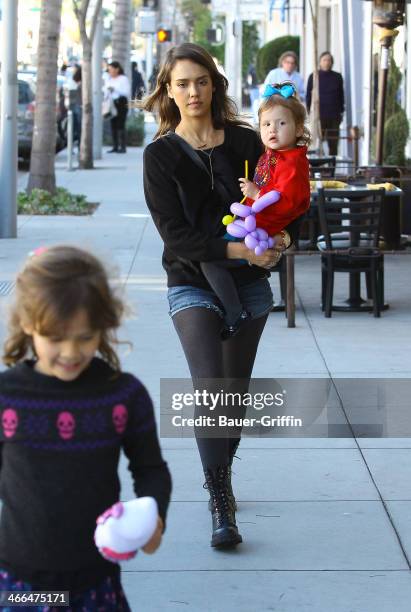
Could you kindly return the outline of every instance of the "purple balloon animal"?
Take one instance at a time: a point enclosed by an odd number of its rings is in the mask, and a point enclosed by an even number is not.
[[[253,249],[256,255],[262,255],[266,249],[274,247],[274,241],[265,230],[256,226],[256,220],[255,215],[278,201],[281,195],[278,191],[272,190],[256,200],[251,207],[235,202],[230,207],[230,211],[235,215],[244,218],[235,220],[227,226],[227,232],[231,235],[237,238],[243,238],[246,245],[249,249]]]

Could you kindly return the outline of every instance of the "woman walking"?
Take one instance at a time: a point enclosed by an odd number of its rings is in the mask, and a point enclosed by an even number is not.
[[[272,295],[268,281],[269,269],[279,261],[282,251],[291,241],[288,232],[276,237],[276,246],[258,257],[241,242],[229,242],[223,238],[225,231],[220,219],[229,212],[229,204],[242,198],[238,178],[244,176],[244,163],[248,160],[250,176],[263,150],[258,135],[237,117],[235,106],[227,96],[227,79],[219,73],[210,54],[198,45],[186,43],[169,50],[159,74],[155,91],[142,103],[145,109],[159,112],[159,128],[154,141],[146,147],[144,157],[144,185],[147,204],[164,243],[163,265],[167,273],[170,314],[184,351],[195,388],[207,381],[207,391],[221,391],[221,378],[226,381],[223,389],[243,393],[247,391],[260,337],[272,306]],[[211,545],[217,547],[235,546],[242,541],[235,520],[236,503],[231,486],[231,464],[241,436],[241,427],[227,429],[216,436],[200,428],[196,428],[196,437],[210,498],[213,528]],[[222,259],[237,260],[238,265],[231,269],[247,318],[236,334],[223,340],[222,336],[224,312],[221,304],[202,273],[200,263]],[[196,405],[195,416],[211,416],[206,405]],[[242,407],[230,406],[228,411],[231,416],[240,417],[244,415]]]
[[[117,115],[110,120],[112,133],[113,147],[109,152],[126,153],[126,137],[125,124],[128,111],[128,102],[131,92],[130,83],[120,63],[116,61],[112,61],[108,67],[109,77],[106,83],[106,88],[110,93],[117,111]]]

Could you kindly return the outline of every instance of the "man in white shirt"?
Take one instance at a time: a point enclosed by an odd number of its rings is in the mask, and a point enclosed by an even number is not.
[[[304,102],[305,98],[304,83],[303,79],[297,70],[298,58],[295,52],[291,51],[285,51],[280,57],[278,67],[269,72],[264,82],[264,85],[280,83],[284,81],[290,81],[295,85],[301,101]]]

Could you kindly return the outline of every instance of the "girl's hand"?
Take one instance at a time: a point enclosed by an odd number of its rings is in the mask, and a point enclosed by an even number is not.
[[[251,181],[245,178],[241,178],[239,179],[240,187],[241,192],[242,190],[243,195],[249,197],[253,199],[256,199],[257,195],[258,195],[259,191],[258,187]]]
[[[162,535],[163,530],[164,526],[162,518],[158,516],[156,529],[152,537],[142,549],[146,554],[153,554],[157,550],[161,543]]]

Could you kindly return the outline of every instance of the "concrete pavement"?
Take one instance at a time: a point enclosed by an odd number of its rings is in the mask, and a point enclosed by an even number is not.
[[[165,537],[161,549],[153,556],[140,555],[124,566],[123,581],[133,611],[246,612],[273,610],[277,612],[409,612],[411,597],[411,438],[294,438],[244,438],[234,464],[234,485],[239,507],[237,518],[244,541],[234,552],[217,552],[209,546],[211,524],[196,445],[192,439],[162,439],[162,447],[173,475],[174,487]],[[161,242],[147,211],[142,190],[142,149],[129,149],[126,155],[105,155],[93,171],[66,172],[63,152],[57,157],[57,183],[76,193],[86,193],[90,201],[100,201],[100,206],[92,217],[19,217],[19,239],[0,241],[0,280],[11,280],[31,249],[44,245],[67,242],[89,247],[116,269],[127,299],[134,312],[119,334],[134,345],[131,352],[121,349],[124,367],[138,375],[148,387],[159,413],[160,378],[188,378],[188,368],[167,311],[165,274],[161,266]],[[283,313],[271,313],[260,346],[254,370],[256,378],[410,378],[411,316],[410,257],[386,257],[386,298],[391,306],[379,320],[366,313],[335,313],[331,319],[325,319],[320,308],[320,261],[314,257],[298,257],[296,263],[297,310],[295,329],[287,329]],[[125,461],[121,463],[122,499],[133,496]],[[344,274],[336,283],[336,296],[345,299],[348,281]],[[278,274],[273,274],[272,286],[278,296]],[[6,306],[8,297],[0,299],[0,306]]]

